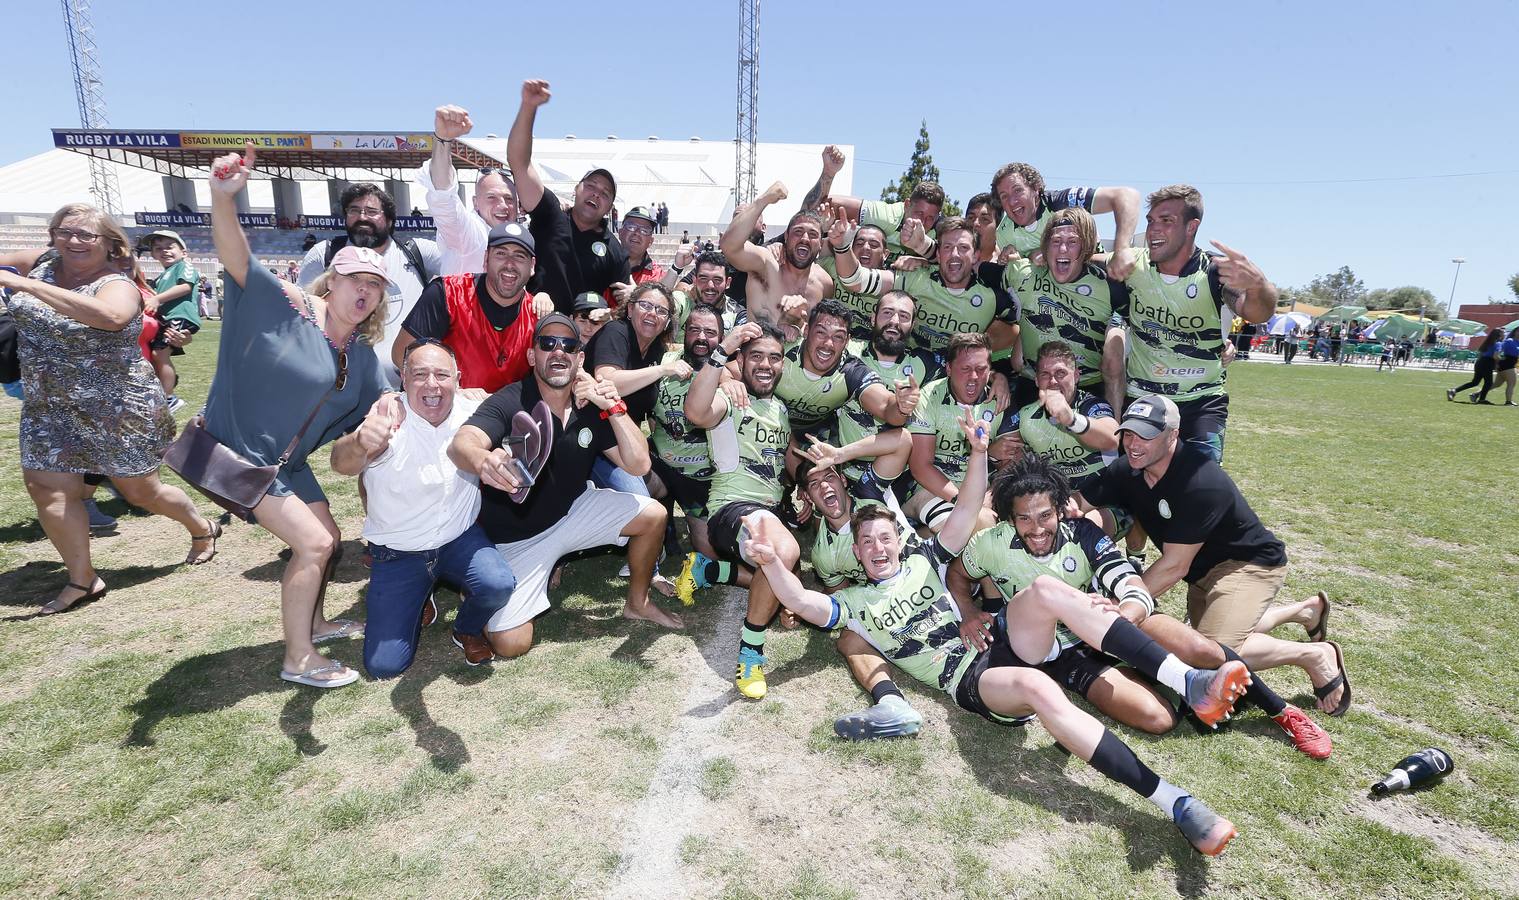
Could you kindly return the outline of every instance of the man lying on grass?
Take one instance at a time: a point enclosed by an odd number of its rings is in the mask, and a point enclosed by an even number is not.
[[[1015,596],[985,652],[977,652],[962,639],[957,608],[942,581],[941,568],[969,542],[986,493],[988,433],[985,424],[965,416],[960,421],[969,452],[965,477],[953,510],[936,537],[924,542],[903,561],[894,514],[880,506],[861,506],[853,516],[854,551],[868,579],[865,585],[846,588],[830,596],[806,589],[775,553],[769,520],[756,516],[746,523],[751,536],[743,545],[747,556],[760,566],[780,602],[803,619],[829,630],[841,621],[860,633],[889,660],[920,681],[946,691],[959,706],[1000,724],[1019,727],[1036,717],[1065,748],[1157,805],[1200,853],[1219,855],[1237,832],[1231,823],[1145,766],[1128,746],[1087,713],[1075,707],[1050,677],[1037,668],[1054,643],[1058,623],[1064,622],[1074,633],[1183,695],[1206,724],[1215,724],[1226,716],[1249,681],[1245,665],[1233,660],[1217,670],[1194,669],[1170,654],[1110,608],[1052,577],[1041,577]]]

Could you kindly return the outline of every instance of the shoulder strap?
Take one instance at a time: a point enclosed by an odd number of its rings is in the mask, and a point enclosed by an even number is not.
[[[392,239],[398,246],[417,275],[419,280],[424,286],[432,280],[431,274],[427,269],[419,247],[412,238],[393,235]]]
[[[327,246],[324,258],[324,269],[329,268],[334,257],[339,250],[348,243],[348,239],[346,235],[342,235],[331,238],[327,241]]]

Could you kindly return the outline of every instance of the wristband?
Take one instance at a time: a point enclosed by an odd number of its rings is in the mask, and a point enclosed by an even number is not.
[[[852,248],[849,245],[841,248],[830,245],[830,248],[835,255],[842,255],[849,252]]]
[[[678,279],[683,276],[686,270],[689,266],[684,268],[673,264],[669,267],[671,272],[672,271]]]
[[[622,415],[627,413],[627,407],[625,401],[619,400],[615,405],[601,412],[600,416],[603,421],[617,415]]]
[[[433,136],[435,140],[441,143],[450,144],[455,142],[455,139],[445,139],[440,136],[434,131]]]
[[[709,365],[720,367],[725,366],[730,358],[728,354],[719,347],[713,349],[709,354],[707,361]]]
[[[1067,428],[1068,432],[1074,435],[1079,435],[1089,430],[1091,423],[1088,417],[1079,413],[1073,413],[1073,418],[1072,422]]]
[[[1153,598],[1146,592],[1140,589],[1131,587],[1125,590],[1118,604],[1121,607],[1124,603],[1131,602],[1135,602],[1140,604],[1145,608],[1147,615],[1154,612],[1155,607]]]

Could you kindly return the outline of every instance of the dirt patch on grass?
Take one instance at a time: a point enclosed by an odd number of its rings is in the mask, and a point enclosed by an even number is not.
[[[1429,841],[1439,852],[1460,862],[1476,882],[1502,894],[1519,896],[1519,846],[1499,839],[1479,829],[1457,823],[1423,811],[1413,799],[1405,796],[1391,796],[1378,799],[1362,798],[1351,805],[1349,811],[1393,831]]]

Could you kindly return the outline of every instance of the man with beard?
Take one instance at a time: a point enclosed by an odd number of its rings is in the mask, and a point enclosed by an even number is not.
[[[743,303],[728,294],[731,279],[726,258],[718,251],[704,251],[695,258],[694,269],[691,280],[691,291],[674,290],[677,317],[683,325],[694,305],[711,306],[720,316],[725,334],[748,319]],[[673,282],[667,279],[666,285],[670,286]]]
[[[1222,459],[1228,412],[1224,355],[1228,325],[1236,314],[1251,324],[1266,321],[1275,311],[1278,291],[1259,268],[1241,253],[1213,240],[1220,254],[1202,251],[1195,243],[1203,212],[1202,196],[1194,186],[1181,184],[1166,186],[1149,195],[1144,248],[1133,271],[1125,280],[1131,294],[1126,309],[1120,309],[1128,324],[1130,346],[1127,367],[1129,397],[1155,394],[1169,397],[1181,412],[1181,439],[1198,445],[1217,461]]]
[[[998,265],[978,263],[978,237],[963,217],[951,217],[940,222],[936,264],[906,271],[861,268],[848,237],[849,223],[839,214],[830,227],[829,236],[841,285],[847,290],[882,294],[894,290],[906,291],[918,305],[911,340],[912,346],[942,354],[952,335],[962,332],[986,333],[996,322],[1006,326],[1009,342],[1013,335],[1011,327],[1019,319],[1016,301],[1001,287],[1003,273]]]
[[[1018,298],[1020,307],[1019,332],[1024,375],[1016,401],[1021,406],[1033,400],[1034,364],[1041,347],[1053,340],[1069,345],[1077,354],[1078,386],[1106,400],[1111,409],[1122,409],[1124,394],[1125,338],[1121,320],[1115,317],[1114,310],[1127,308],[1129,292],[1125,283],[1108,278],[1106,267],[1091,260],[1098,245],[1095,221],[1083,208],[1061,209],[1049,216],[1041,244],[1042,265],[1023,258],[1007,263],[1002,285]]]
[[[831,252],[823,255],[819,264],[835,282],[834,299],[853,312],[852,338],[867,342],[871,337],[870,321],[874,314],[879,297],[878,293],[851,291],[839,284],[836,261]],[[866,269],[877,269],[886,266],[887,248],[884,231],[878,225],[862,225],[855,230],[851,243],[851,248],[860,266]]]
[[[373,348],[392,387],[400,387],[399,370],[392,360],[389,349],[395,342],[405,320],[427,284],[440,269],[442,260],[437,244],[428,239],[415,239],[394,235],[395,203],[386,191],[374,183],[351,184],[342,192],[339,204],[345,218],[346,235],[319,242],[311,247],[302,260],[298,284],[306,289],[327,269],[338,250],[347,245],[375,250],[384,258],[389,276],[384,340],[375,343]]]
[[[922,543],[904,559],[894,515],[878,506],[861,507],[852,515],[853,548],[868,582],[827,595],[805,589],[776,545],[790,537],[778,524],[755,516],[746,524],[751,536],[742,547],[788,609],[812,624],[830,630],[841,624],[858,631],[890,661],[921,682],[945,692],[959,706],[1002,726],[1023,726],[1036,717],[1063,748],[1161,808],[1196,849],[1210,856],[1219,854],[1236,833],[1233,825],[1144,765],[1124,742],[1071,702],[1049,676],[1035,668],[1055,644],[1058,626],[1063,622],[1077,634],[1187,697],[1203,721],[1212,725],[1228,714],[1249,677],[1243,665],[1234,661],[1215,671],[1187,666],[1113,611],[1094,605],[1089,596],[1050,577],[1040,578],[1014,597],[986,650],[981,653],[963,639],[955,601],[943,584],[942,567],[962,551],[975,532],[987,485],[987,430],[969,413],[958,420],[969,453],[962,493],[938,537]]]
[[[533,619],[549,607],[548,590],[551,570],[562,556],[602,545],[626,546],[630,574],[622,616],[671,628],[683,628],[680,618],[657,607],[649,598],[649,588],[662,543],[666,519],[664,508],[648,497],[588,486],[594,460],[604,456],[628,472],[642,476],[649,468],[648,445],[611,382],[594,378],[582,370],[584,354],[572,319],[553,312],[538,321],[532,346],[527,352],[533,375],[500,390],[487,399],[453,439],[448,456],[461,470],[479,476],[483,497],[479,524],[505,558],[518,583],[508,603],[491,617],[485,633],[496,655],[510,658],[525,654],[533,644]],[[508,496],[524,485],[505,442],[512,433],[515,413],[532,411],[541,400],[548,404],[553,422],[552,452],[520,504]]]
[[[946,375],[925,385],[908,429],[913,441],[909,465],[919,488],[902,506],[907,515],[937,534],[953,512],[965,474],[968,448],[959,422],[967,414],[989,435],[999,435],[1004,429],[1004,414],[998,410],[991,391],[990,346],[986,336],[978,332],[961,332],[952,337],[944,354]],[[983,510],[981,528],[992,524],[990,510]],[[953,237],[946,231],[946,244]]]
[[[458,361],[461,388],[481,388],[491,393],[522,378],[529,369],[526,354],[538,318],[554,310],[547,294],[532,295],[526,289],[535,269],[536,253],[534,238],[526,227],[513,221],[494,226],[488,235],[484,274],[452,274],[435,280],[426,287],[391,345],[392,360],[399,366],[406,348],[420,338],[435,338],[452,349]]]
[[[802,209],[813,209],[823,202],[842,209],[847,217],[858,222],[862,228],[869,226],[882,231],[885,249],[891,257],[909,253],[921,256],[932,256],[935,231],[945,200],[943,189],[935,182],[923,181],[914,186],[906,202],[869,201],[850,196],[830,197],[833,181],[845,162],[845,154],[835,146],[829,144],[822,152],[822,172],[817,183],[809,190],[802,203]],[[867,266],[876,267],[885,263],[884,255],[881,263]]]
[[[1140,627],[1143,632],[1186,664],[1206,669],[1241,660],[1238,654],[1175,619],[1158,612],[1145,584],[1107,535],[1086,519],[1067,519],[1061,512],[1070,500],[1069,486],[1059,470],[1043,458],[1029,455],[1015,464],[996,479],[991,500],[998,524],[973,536],[960,557],[950,564],[947,584],[961,611],[961,639],[977,650],[987,649],[997,609],[985,610],[972,597],[977,581],[986,588],[985,597],[1004,603],[1030,587],[1040,577],[1053,578],[1078,592],[1094,591],[1107,608]],[[1179,709],[1133,668],[1119,669],[1120,661],[1085,642],[1061,624],[1047,658],[1035,665],[1067,690],[1083,697],[1105,714],[1125,724],[1155,734],[1167,733],[1180,723]],[[1333,749],[1329,736],[1300,710],[1285,703],[1252,673],[1245,696],[1259,705],[1289,734],[1298,750],[1315,759],[1326,759]]]
[[[757,246],[749,244],[749,237],[767,207],[788,197],[783,183],[775,182],[753,204],[736,214],[721,238],[720,248],[731,264],[749,275],[746,286],[746,307],[749,321],[767,323],[780,329],[787,340],[794,340],[800,334],[800,323],[814,304],[833,293],[833,281],[817,263],[824,226],[821,215],[804,208],[789,219],[782,243]]]
[[[606,168],[596,168],[587,173],[575,187],[573,206],[566,213],[554,192],[546,189],[532,162],[533,127],[537,109],[551,99],[548,81],[526,80],[521,87],[521,105],[508,137],[508,163],[516,179],[520,206],[530,214],[530,228],[540,249],[538,272],[541,288],[551,296],[557,310],[569,315],[574,298],[584,291],[603,293],[615,283],[629,284],[630,272],[627,253],[606,222],[616,196],[616,181]]]
[[[1040,248],[1050,216],[1059,209],[1079,208],[1096,213],[1112,212],[1115,220],[1114,248],[1110,264],[1111,277],[1121,280],[1132,271],[1137,262],[1131,243],[1138,220],[1140,194],[1135,189],[1124,187],[1078,187],[1054,191],[1046,190],[1043,177],[1033,165],[1014,161],[999,168],[992,179],[991,188],[1001,207],[1003,215],[997,226],[997,242],[999,251],[1010,246],[1021,256],[1030,257]]]
[[[435,109],[434,148],[430,161],[417,169],[413,179],[424,191],[429,213],[434,220],[442,259],[441,275],[467,274],[476,272],[485,253],[490,230],[496,226],[519,221],[520,212],[514,186],[504,170],[482,169],[476,182],[472,211],[459,195],[451,154],[454,143],[472,130],[472,122],[466,109],[446,104]]]
[[[730,568],[708,583],[734,583],[733,569],[740,565],[757,566],[739,549],[748,536],[747,525],[752,513],[776,526],[776,549],[792,567],[801,555],[796,540],[781,524],[783,480],[791,431],[786,407],[774,394],[786,364],[780,331],[768,323],[749,321],[724,337],[694,378],[682,408],[691,425],[707,431],[709,449],[715,470],[709,495],[708,535],[711,546]],[[749,586],[747,613],[740,637],[735,683],[743,697],[762,699],[767,691],[763,667],[765,632],[780,607],[764,575],[755,575]],[[737,406],[719,387],[723,368],[734,353],[748,400],[747,406]]]

